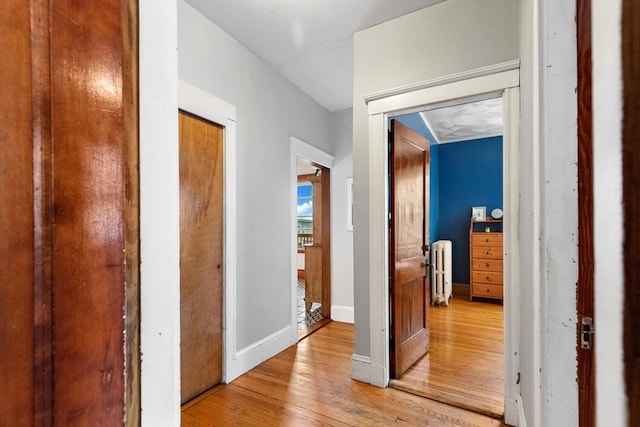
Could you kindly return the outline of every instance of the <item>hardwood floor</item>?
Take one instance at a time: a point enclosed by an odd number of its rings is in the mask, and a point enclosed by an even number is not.
[[[182,407],[182,427],[256,425],[279,426],[360,426],[381,425],[480,426],[505,426],[501,422],[492,418],[391,388],[383,389],[350,379],[350,361],[353,350],[353,325],[335,322],[331,323],[227,385],[217,386]]]
[[[501,304],[488,302],[470,301],[460,298],[454,298],[448,307],[432,307],[430,311],[431,337],[430,351],[412,367],[398,380],[392,380],[389,386],[498,418],[503,418],[504,409],[503,342],[503,308]]]

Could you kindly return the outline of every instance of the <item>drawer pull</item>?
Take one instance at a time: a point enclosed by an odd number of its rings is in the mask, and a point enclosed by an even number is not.
[[[485,267],[489,268],[490,266],[490,264],[489,263],[485,263]]]
[[[491,280],[492,279],[488,276],[486,276],[486,279],[489,283]]]

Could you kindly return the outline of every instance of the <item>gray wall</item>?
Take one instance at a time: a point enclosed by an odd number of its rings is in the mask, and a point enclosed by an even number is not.
[[[363,96],[376,92],[425,81],[518,58],[518,2],[510,0],[470,1],[460,0],[449,0],[368,29],[355,34],[354,85],[354,171],[355,227],[354,231],[355,313],[356,326],[355,345],[356,354],[370,356],[370,331],[368,257],[368,170],[368,115]]]
[[[330,114],[278,73],[184,1],[178,3],[178,72],[181,79],[235,106],[237,110],[237,303],[236,307],[237,349],[245,348],[289,325],[291,318],[291,214],[289,136],[293,136],[330,154],[335,151],[330,135]]]
[[[353,231],[347,231],[347,178],[351,177],[353,168],[352,151],[353,128],[352,123],[352,108],[337,112],[331,113],[331,140],[335,145],[335,157],[334,166],[331,172],[331,198],[332,206],[331,210],[332,248],[332,294],[333,316],[340,320],[353,322]]]

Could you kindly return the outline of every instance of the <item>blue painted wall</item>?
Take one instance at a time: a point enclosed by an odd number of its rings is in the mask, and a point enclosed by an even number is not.
[[[453,269],[452,280],[456,283],[469,283],[469,228],[472,206],[485,206],[488,217],[493,209],[503,207],[502,136],[439,145],[439,186],[438,197],[439,201],[438,228],[437,239],[452,240],[452,265]]]
[[[469,271],[469,226],[472,206],[486,206],[488,216],[493,208],[503,208],[502,143],[502,136],[438,145],[418,113],[396,117],[396,119],[431,141],[430,188],[430,241],[443,240],[452,240],[452,279],[454,283],[470,284]]]

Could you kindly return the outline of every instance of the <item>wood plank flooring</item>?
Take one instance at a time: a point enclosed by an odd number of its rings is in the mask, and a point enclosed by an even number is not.
[[[336,322],[332,322],[303,340],[235,380],[230,384],[219,385],[184,406],[182,412],[182,427],[209,426],[259,426],[376,426],[399,425],[459,426],[505,426],[501,422],[492,418],[391,388],[383,389],[350,379],[350,361],[353,350],[353,325]]]
[[[392,380],[389,386],[454,405],[498,418],[503,418],[504,409],[503,374],[503,308],[501,304],[477,301],[471,302],[461,298],[453,298],[448,307],[434,307],[430,308],[431,334],[431,347],[429,352],[412,367],[398,380]]]

